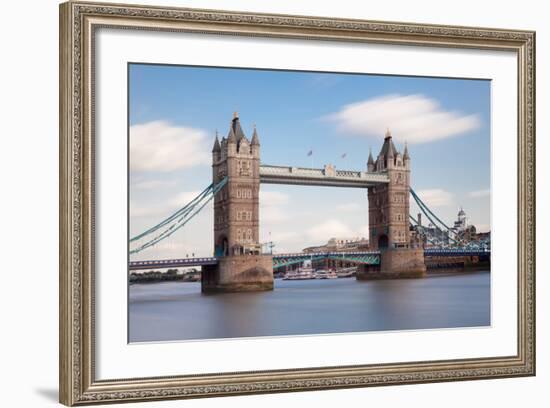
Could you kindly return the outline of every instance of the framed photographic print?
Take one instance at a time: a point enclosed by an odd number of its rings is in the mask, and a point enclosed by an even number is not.
[[[60,401],[67,405],[307,390],[535,375],[535,155],[535,32],[144,6],[70,2],[60,5]]]

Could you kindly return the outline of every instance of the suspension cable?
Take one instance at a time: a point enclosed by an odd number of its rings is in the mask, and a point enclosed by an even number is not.
[[[170,236],[185,225],[209,203],[214,197],[228,182],[228,178],[226,177],[217,184],[215,186],[211,185],[184,207],[160,223],[151,228],[145,232],[133,238],[131,242],[150,234],[169,224],[170,223],[175,220],[171,225],[148,241],[136,248],[130,251],[130,254],[134,254],[139,252],[154,245]]]
[[[135,241],[161,228],[181,215],[185,215],[195,207],[195,205],[207,195],[209,194],[213,187],[213,184],[211,184],[197,196],[183,207],[178,210],[173,214],[168,217],[164,220],[145,231],[137,235],[130,239],[130,243],[131,242]]]
[[[418,205],[421,206],[425,207],[426,210],[448,230],[452,229],[446,225],[439,217],[432,212],[429,208],[420,198],[414,191],[411,187],[410,191]]]

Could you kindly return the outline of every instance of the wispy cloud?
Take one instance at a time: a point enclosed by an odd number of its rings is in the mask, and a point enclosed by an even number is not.
[[[480,190],[469,192],[468,194],[470,197],[475,198],[486,197],[490,195],[490,189],[482,189],[484,190]]]
[[[329,219],[313,227],[309,228],[306,232],[307,237],[317,243],[321,244],[327,241],[331,238],[336,238],[334,237],[343,238],[351,237],[355,236],[355,232],[349,226],[342,222],[336,219]]]
[[[150,190],[173,186],[177,183],[173,180],[146,180],[144,181],[140,181],[133,183],[132,182],[131,188],[133,188],[143,190]]]
[[[441,207],[448,206],[453,204],[454,195],[450,192],[442,189],[427,189],[425,190],[416,191],[418,195],[425,204],[429,207]]]
[[[168,216],[170,208],[165,205],[143,205],[142,203],[134,201],[130,201],[129,210],[130,217],[157,217]]]
[[[281,208],[275,207],[261,207],[260,210],[260,219],[262,223],[277,223],[287,221],[290,217]]]
[[[198,191],[185,191],[177,194],[174,198],[170,199],[168,203],[169,203],[170,207],[175,208],[180,208],[187,204],[199,195],[201,193]]]
[[[209,144],[206,132],[200,129],[175,126],[165,121],[154,121],[143,124],[133,125],[130,129],[130,167],[132,171],[167,172],[190,167],[210,164]]]
[[[259,197],[260,205],[264,208],[285,205],[289,203],[289,198],[288,194],[282,192],[276,191],[272,191],[260,190]]]
[[[361,101],[343,106],[340,110],[325,117],[326,119],[334,122],[342,133],[366,137],[383,135],[387,128],[390,128],[395,139],[399,141],[407,141],[411,143],[425,143],[460,135],[479,128],[480,124],[480,116],[473,114],[469,115],[454,111],[448,111],[443,109],[437,100],[421,94],[406,95],[390,94]]]
[[[270,191],[260,190],[260,195],[259,199],[260,205],[260,219],[262,223],[272,224],[273,223],[280,223],[289,219],[288,212],[285,206],[289,203],[290,197],[285,193],[277,191]]]
[[[368,207],[368,203],[367,205],[366,201],[364,206],[362,206],[358,203],[353,202],[342,204],[341,204],[336,207],[337,212],[355,212],[363,210],[367,211]]]
[[[130,201],[130,217],[155,217],[159,219],[159,221],[163,218],[167,217],[190,202],[201,193],[198,191],[186,191],[177,194],[171,198],[162,201],[157,204],[145,204],[140,201],[134,200]],[[213,202],[212,200],[206,204],[202,211],[213,211]]]

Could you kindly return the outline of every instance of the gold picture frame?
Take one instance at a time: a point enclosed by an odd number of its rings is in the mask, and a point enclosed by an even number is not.
[[[526,376],[535,375],[535,32],[526,31],[342,19],[114,4],[69,2],[60,5],[60,326],[60,402],[67,405],[137,401],[344,388],[383,385]],[[518,256],[517,273],[518,347],[516,355],[471,359],[296,369],[166,377],[95,380],[94,322],[94,105],[93,78],[94,34],[98,27],[147,30],[191,32],[283,38],[316,39],[350,42],[371,42],[383,44],[432,46],[512,51],[517,54],[518,131]]]

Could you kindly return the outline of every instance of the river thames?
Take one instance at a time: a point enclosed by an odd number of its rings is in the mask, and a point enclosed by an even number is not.
[[[439,272],[424,279],[408,279],[377,281],[357,281],[353,278],[321,280],[287,281],[276,279],[273,291],[263,292],[218,294],[202,295],[200,289],[200,283],[170,282],[131,285],[129,291],[129,342],[189,340],[290,335],[321,334],[395,330],[407,330],[490,326],[490,271],[444,273]]]

